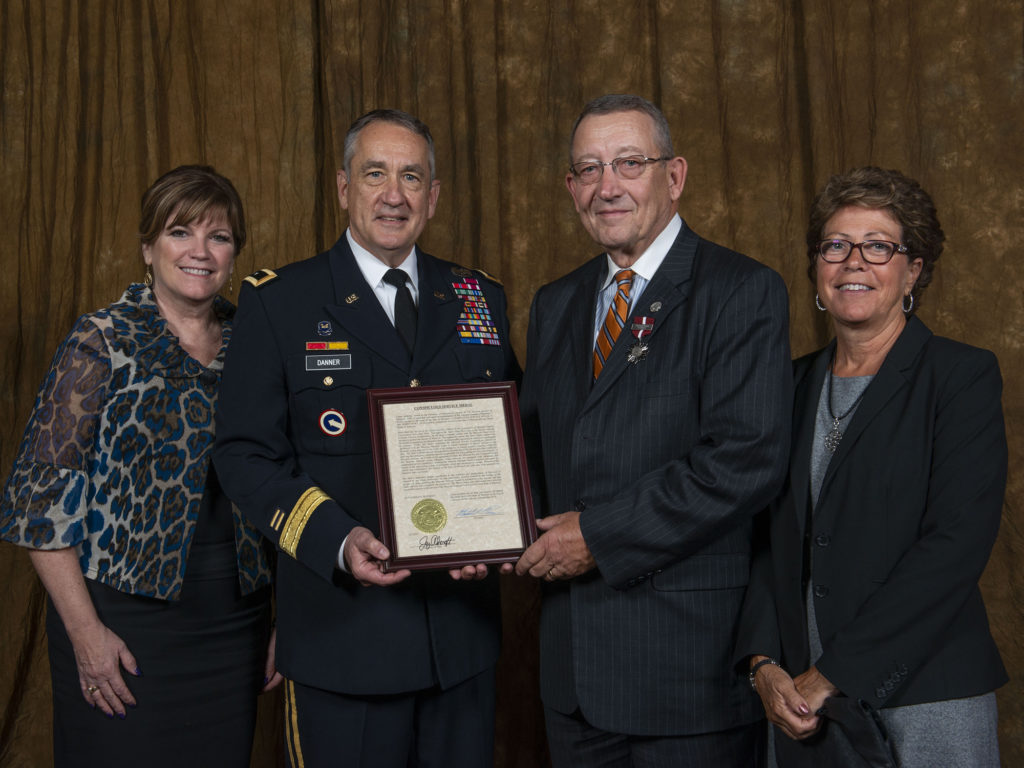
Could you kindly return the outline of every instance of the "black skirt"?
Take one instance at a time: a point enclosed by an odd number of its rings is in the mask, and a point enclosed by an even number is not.
[[[137,661],[142,675],[135,677],[122,669],[123,678],[137,700],[137,707],[127,709],[126,719],[108,718],[99,708],[93,709],[82,697],[72,646],[52,602],[48,602],[47,625],[54,704],[54,766],[79,768],[121,766],[249,767],[258,695],[263,683],[270,614],[270,588],[242,597],[239,591],[234,543],[230,541],[204,543],[197,540],[191,548],[180,602],[171,602],[126,594],[87,579],[87,587],[102,622],[123,639]]]

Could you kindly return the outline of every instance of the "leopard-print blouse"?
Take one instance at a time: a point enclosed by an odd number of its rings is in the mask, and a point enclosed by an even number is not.
[[[218,297],[213,307],[223,326],[223,345],[208,369],[187,355],[167,328],[148,287],[133,283],[115,305],[81,317],[58,349],[41,388],[0,503],[0,539],[33,549],[77,548],[84,575],[123,592],[172,600],[178,599],[205,487],[214,437],[214,412],[234,306]],[[270,582],[270,570],[259,532],[233,509],[239,580],[244,595]]]

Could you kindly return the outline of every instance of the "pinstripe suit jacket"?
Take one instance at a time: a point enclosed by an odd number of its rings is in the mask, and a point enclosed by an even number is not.
[[[787,463],[791,388],[786,290],[778,274],[751,259],[701,239],[685,225],[631,313],[655,317],[648,356],[635,364],[626,361],[633,337],[624,329],[598,381],[592,384],[593,322],[598,285],[607,264],[603,254],[537,292],[531,311],[527,363],[521,406],[539,509],[543,515],[580,509],[582,533],[598,568],[571,581],[545,586],[541,623],[541,688],[545,705],[567,713],[579,707],[590,724],[611,731],[645,736],[715,732],[759,719],[760,704],[730,662],[735,623],[749,575],[752,517],[778,492]]]

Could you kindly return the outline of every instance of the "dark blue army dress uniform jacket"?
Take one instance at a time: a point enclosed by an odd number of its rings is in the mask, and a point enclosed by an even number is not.
[[[388,694],[456,684],[496,664],[500,638],[498,579],[493,576],[480,582],[453,581],[446,572],[419,572],[391,588],[365,587],[337,568],[338,551],[347,533],[358,525],[379,533],[366,389],[517,380],[521,372],[509,342],[505,295],[500,286],[482,275],[418,251],[419,330],[412,358],[359,269],[344,235],[331,250],[301,262],[251,276],[242,290],[221,391],[215,460],[225,491],[279,550],[277,572],[277,667],[288,678],[307,685],[353,695]],[[494,321],[498,344],[466,343],[456,328],[466,304],[453,284],[477,283]]]

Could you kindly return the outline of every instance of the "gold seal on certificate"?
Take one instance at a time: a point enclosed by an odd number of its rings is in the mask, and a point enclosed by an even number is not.
[[[411,513],[411,519],[414,526],[423,533],[435,533],[443,529],[447,523],[447,514],[443,505],[435,499],[423,499],[413,506]]]

